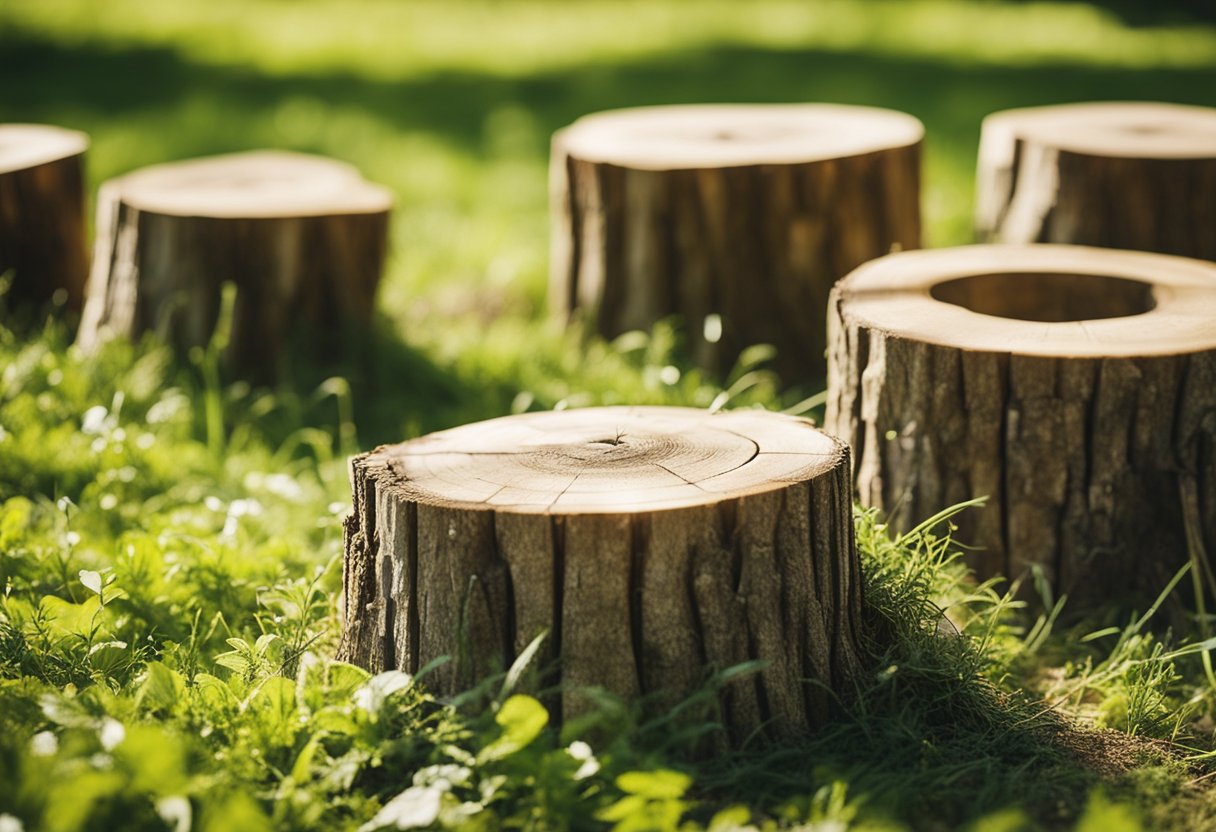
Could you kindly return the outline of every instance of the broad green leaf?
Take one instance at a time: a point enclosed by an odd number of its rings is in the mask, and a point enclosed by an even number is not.
[[[236,709],[239,705],[239,700],[229,685],[219,678],[210,674],[201,673],[194,676],[194,685],[191,689],[191,695],[197,697],[206,709],[212,711],[223,711],[231,709]]]
[[[89,597],[79,605],[52,595],[42,597],[39,603],[40,611],[50,625],[50,629],[54,634],[88,637],[93,628],[108,623],[105,614],[97,615],[101,608],[100,597],[95,595]]]
[[[297,784],[306,783],[310,778],[312,762],[321,741],[321,736],[317,734],[311,737],[297,756],[290,773],[293,781]]]
[[[751,811],[744,805],[733,805],[718,811],[711,820],[707,828],[707,832],[731,832],[747,827],[751,819]]]
[[[226,798],[212,799],[204,807],[199,828],[202,832],[233,832],[238,829],[242,832],[271,832],[272,824],[255,800],[242,792],[232,792]]]
[[[105,641],[93,645],[90,649],[88,655],[90,665],[96,670],[104,674],[111,674],[131,662],[131,657],[126,641]]]
[[[115,753],[122,759],[125,769],[131,773],[133,788],[140,792],[163,796],[179,794],[189,786],[187,773],[186,749],[181,736],[158,725],[145,723],[128,726],[125,739]]]
[[[677,799],[683,796],[692,783],[691,778],[683,773],[667,769],[658,769],[651,771],[633,771],[624,773],[617,777],[616,784],[623,792],[653,799]]]
[[[7,549],[14,546],[24,535],[32,514],[33,504],[29,499],[22,497],[14,497],[4,502],[0,507],[0,549]]]
[[[542,704],[532,697],[518,694],[509,698],[501,707],[495,717],[495,721],[501,728],[503,732],[500,737],[485,747],[478,756],[479,762],[487,762],[500,759],[515,753],[531,743],[545,728],[549,720],[549,714]]]
[[[254,709],[267,729],[274,731],[289,723],[294,725],[296,713],[295,702],[295,686],[292,681],[280,676],[272,676],[265,679],[254,691],[248,699],[248,707]]]
[[[647,799],[637,795],[627,795],[609,806],[599,810],[596,814],[596,819],[612,822],[620,822],[626,819],[644,812],[647,804]]]
[[[144,678],[136,696],[136,707],[152,710],[172,710],[176,705],[184,685],[180,675],[159,661],[148,662],[145,671]]]
[[[1143,827],[1133,809],[1127,805],[1110,802],[1101,792],[1095,791],[1090,797],[1085,810],[1076,827],[1076,832],[1142,832]]]
[[[377,716],[389,696],[407,688],[413,683],[413,677],[407,673],[395,670],[391,670],[380,673],[371,678],[352,694],[352,700],[357,707],[365,711],[373,717]]]
[[[250,670],[252,665],[246,655],[236,651],[219,654],[214,660],[216,664],[234,671],[239,674],[244,674]]]

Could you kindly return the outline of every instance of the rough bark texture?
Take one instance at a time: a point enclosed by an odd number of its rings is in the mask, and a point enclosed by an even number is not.
[[[148,169],[158,177],[150,186],[140,172],[102,185],[98,197],[96,250],[79,340],[86,349],[112,334],[132,337],[153,330],[182,350],[209,343],[216,328],[225,283],[236,287],[225,360],[230,366],[259,376],[273,373],[291,341],[335,339],[343,328],[369,324],[386,251],[391,198],[340,163],[292,154],[250,153]]]
[[[989,116],[984,123],[977,180],[976,228],[981,240],[1011,243],[1054,242],[1151,251],[1216,260],[1216,109],[1159,104],[1082,104],[1008,111]]]
[[[347,520],[342,657],[374,670],[398,668],[413,672],[440,656],[453,657],[427,678],[432,689],[450,695],[507,666],[539,633],[549,633],[537,665],[557,664],[561,714],[568,718],[587,708],[581,689],[596,685],[625,698],[657,693],[656,704],[670,704],[699,687],[710,671],[762,659],[768,667],[724,687],[721,714],[736,741],[762,728],[774,733],[809,730],[829,717],[831,689],[843,693],[862,663],[860,576],[852,529],[847,448],[803,422],[774,414],[716,414],[673,408],[602,409],[509,417],[379,449],[351,461],[355,511]]]
[[[945,508],[971,498],[988,496],[988,506],[957,515],[955,540],[978,548],[966,556],[980,578],[1024,575],[1037,564],[1076,610],[1111,600],[1136,600],[1157,594],[1188,557],[1188,537],[1198,560],[1216,552],[1216,333],[1210,320],[1203,333],[1182,332],[1172,353],[1135,355],[1135,347],[1107,355],[1050,354],[1053,328],[1076,324],[1025,322],[1028,338],[999,349],[959,337],[956,344],[933,343],[856,307],[868,285],[849,278],[833,294],[831,309],[830,387],[826,429],[850,442],[856,458],[856,487],[862,503],[884,509],[896,530],[905,530]],[[1167,336],[1176,323],[1169,308],[1136,317],[1141,327],[1163,327]],[[1216,269],[1210,269],[1206,305],[1216,309]],[[966,327],[943,319],[939,328],[946,341]],[[1082,323],[1096,332],[1101,320]],[[1040,354],[1025,354],[1032,340]]]
[[[12,307],[46,303],[59,296],[70,311],[80,311],[87,271],[84,219],[83,161],[88,142],[84,134],[40,125],[0,125],[0,277],[11,271],[11,282],[5,303]]]
[[[580,309],[600,333],[610,338],[632,329],[646,329],[667,316],[679,316],[694,361],[722,374],[730,370],[741,350],[755,343],[772,343],[778,348],[777,367],[787,381],[823,378],[825,300],[834,281],[865,261],[895,250],[920,247],[919,135],[910,142],[904,130],[880,148],[862,139],[874,133],[874,125],[858,126],[854,149],[839,148],[828,159],[816,155],[819,137],[808,129],[800,155],[789,156],[783,144],[775,153],[764,133],[754,140],[748,136],[749,108],[721,108],[719,144],[735,144],[725,161],[705,157],[704,137],[673,134],[655,140],[660,156],[622,154],[620,159],[585,148],[587,132],[599,129],[593,121],[555,135],[551,160],[552,210],[551,305],[566,315]],[[825,124],[854,117],[833,108],[822,116]],[[700,153],[677,162],[682,141]]]

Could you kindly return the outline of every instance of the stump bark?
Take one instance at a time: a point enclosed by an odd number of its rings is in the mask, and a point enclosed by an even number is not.
[[[0,277],[11,271],[11,282],[6,299],[11,307],[45,303],[60,297],[68,309],[79,312],[88,268],[85,239],[83,161],[89,143],[86,134],[45,125],[0,124]]]
[[[893,255],[858,268],[833,291],[827,429],[850,442],[854,450],[860,502],[884,510],[898,531],[964,500],[987,495],[988,505],[958,515],[956,540],[979,547],[968,555],[980,578],[1022,575],[1035,564],[1082,608],[1110,599],[1130,600],[1157,593],[1193,551],[1200,566],[1216,551],[1216,266],[1201,261],[1154,254],[1071,246],[973,246]]]
[[[892,111],[839,105],[695,105],[621,110],[586,116],[554,136],[551,159],[551,307],[568,316],[579,310],[602,335],[610,338],[675,315],[682,320],[693,359],[720,374],[729,370],[742,349],[759,342],[777,346],[777,368],[787,380],[822,379],[827,295],[834,281],[865,261],[894,250],[920,247],[919,167],[922,126],[914,117]]]
[[[754,659],[768,663],[758,675],[735,680],[724,689],[722,717],[738,740],[765,726],[770,731],[808,730],[828,717],[830,690],[842,692],[861,664],[861,586],[852,528],[847,447],[802,420],[757,410],[710,414],[686,408],[620,407],[524,414],[465,426],[374,451],[351,460],[354,512],[346,522],[342,657],[371,669],[399,668],[412,673],[441,656],[453,657],[427,678],[437,692],[450,695],[507,666],[539,633],[548,632],[539,664],[559,657],[560,712],[568,717],[587,707],[579,689],[597,685],[627,699],[654,693],[663,704],[696,690],[712,668],[723,669]]]
[[[79,341],[86,350],[112,334],[132,337],[153,330],[182,349],[209,343],[220,313],[223,284],[233,283],[236,291],[225,361],[232,366],[265,375],[282,358],[290,338],[332,340],[343,327],[368,325],[385,256],[392,197],[385,188],[365,182],[353,167],[335,160],[286,152],[256,151],[153,166],[104,183],[98,195],[96,251]]]
[[[1216,260],[1216,109],[1172,104],[1140,102],[1136,103],[1091,103],[1009,110],[989,115],[983,123],[978,166],[976,226],[981,240],[1012,243],[1054,242],[1151,251]]]

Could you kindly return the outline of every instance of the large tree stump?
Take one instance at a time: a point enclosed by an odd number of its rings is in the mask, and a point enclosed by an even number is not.
[[[969,556],[980,577],[1021,575],[1036,564],[1082,607],[1108,599],[1128,600],[1158,592],[1188,557],[1188,543],[1216,556],[1216,265],[1157,254],[1044,244],[1039,246],[979,246],[893,255],[863,266],[839,283],[832,297],[829,393],[826,429],[848,440],[855,451],[857,487],[862,503],[883,509],[899,530],[961,501],[987,495],[988,505],[959,514],[957,540],[980,547]]]
[[[920,247],[919,164],[923,127],[914,117],[887,110],[839,105],[699,106],[635,108],[586,116],[554,136],[551,160],[552,212],[551,305],[566,315],[582,309],[599,332],[609,338],[633,329],[647,329],[665,316],[681,317],[692,356],[701,365],[722,373],[730,369],[743,347],[768,342],[778,347],[777,368],[787,380],[822,379],[827,297],[833,282],[861,263],[894,250]]]
[[[79,341],[87,349],[111,333],[131,337],[153,330],[182,349],[209,343],[215,329],[224,283],[235,283],[236,295],[226,359],[231,365],[261,373],[274,367],[290,337],[332,337],[341,327],[369,323],[385,255],[391,196],[385,188],[365,182],[353,167],[335,160],[286,152],[258,151],[160,165],[141,170],[103,184],[98,199],[96,251]]]
[[[775,730],[804,730],[826,719],[830,688],[842,692],[861,662],[861,587],[852,529],[847,447],[799,419],[761,411],[708,412],[684,408],[620,407],[517,415],[445,431],[353,458],[351,470],[355,510],[347,522],[343,656],[373,670],[397,668],[412,672],[441,656],[454,658],[427,677],[434,690],[449,695],[508,665],[539,633],[548,632],[544,658],[560,657],[561,710],[567,717],[586,706],[577,689],[595,684],[625,698],[654,693],[674,698],[697,689],[711,667],[722,669],[755,659],[769,664],[758,676],[736,681],[725,690],[724,719],[738,738],[767,723]]]
[[[982,240],[1011,243],[1054,242],[1151,251],[1216,260],[1216,109],[1159,103],[1089,103],[1002,111],[989,116],[983,122],[978,171],[976,227]]]
[[[3,123],[0,127],[0,277],[11,270],[12,280],[7,297],[10,306],[46,303],[60,294],[68,308],[79,312],[87,270],[84,218],[83,158],[89,144],[86,134],[51,126]]]

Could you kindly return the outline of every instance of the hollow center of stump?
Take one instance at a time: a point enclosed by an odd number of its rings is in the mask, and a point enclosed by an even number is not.
[[[1156,305],[1152,284],[1134,279],[1101,275],[1058,273],[998,273],[968,276],[942,282],[930,288],[930,295],[936,300],[963,307],[976,313],[999,317],[1038,322],[1069,322],[1135,316],[1151,311]]]

